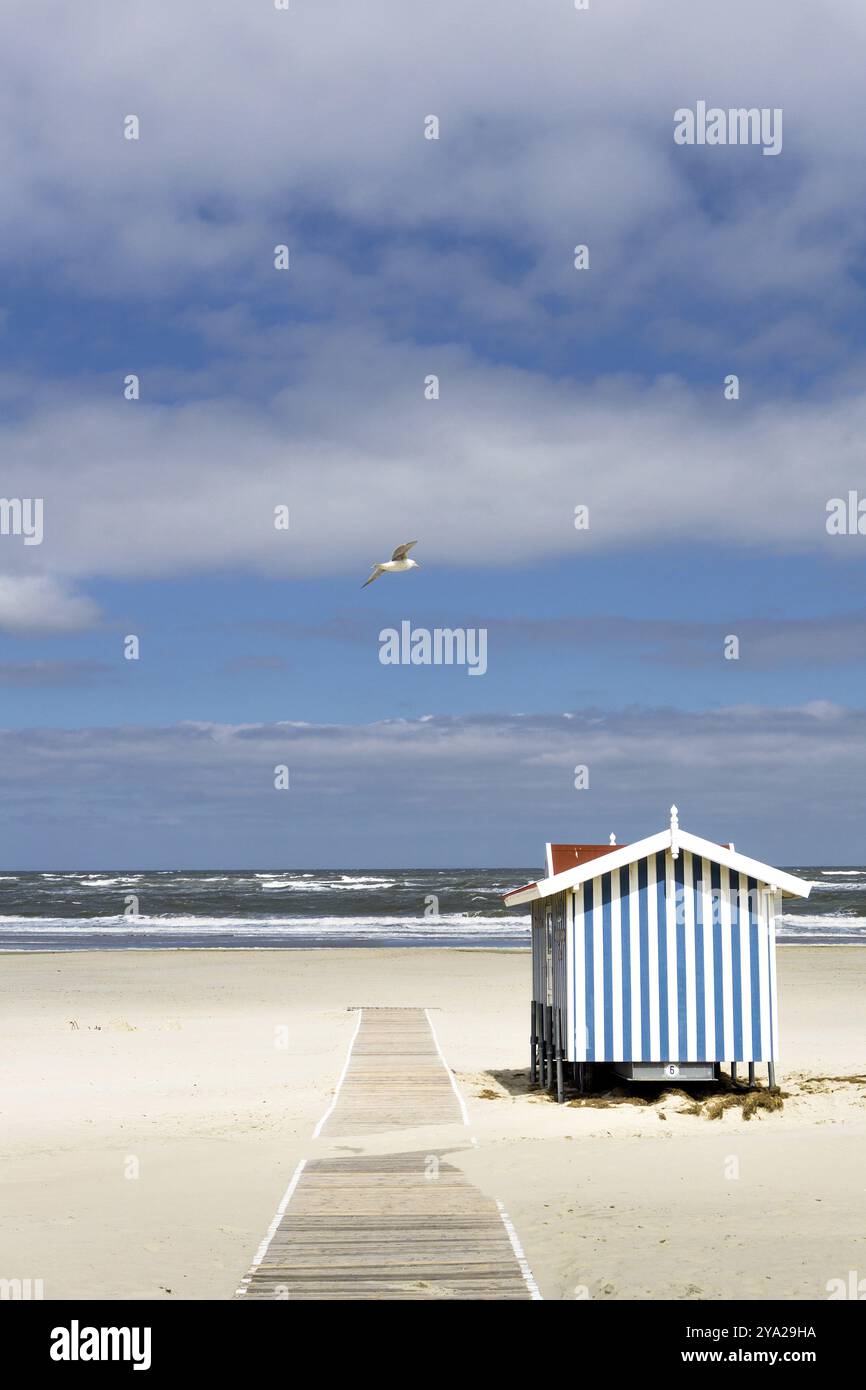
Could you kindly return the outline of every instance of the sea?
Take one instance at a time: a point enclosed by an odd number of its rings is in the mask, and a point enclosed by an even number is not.
[[[0,873],[0,950],[42,952],[93,949],[297,948],[324,947],[404,947],[521,948],[529,945],[529,907],[505,908],[501,897],[507,890],[542,876],[539,868],[404,870],[131,871],[39,872]],[[791,944],[866,944],[866,867],[799,867],[789,871],[815,884],[809,900],[787,899],[776,939]]]

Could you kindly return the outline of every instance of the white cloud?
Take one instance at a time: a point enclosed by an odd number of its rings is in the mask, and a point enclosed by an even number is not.
[[[605,841],[612,830],[622,843],[662,827],[675,800],[684,826],[718,841],[732,839],[746,851],[778,864],[859,862],[860,788],[866,775],[866,711],[824,706],[782,710],[747,707],[700,713],[662,710],[576,711],[567,715],[440,717],[359,725],[183,725],[154,729],[15,730],[0,736],[5,786],[17,809],[4,852],[7,862],[160,865],[262,865],[531,864],[539,861],[545,839]],[[574,766],[589,766],[590,790],[573,790]],[[275,765],[290,769],[290,791],[273,790]]]
[[[44,497],[46,533],[39,560],[56,574],[166,575],[231,565],[280,574],[359,574],[401,540],[419,537],[427,564],[508,565],[610,549],[680,543],[750,545],[765,551],[820,551],[841,557],[860,553],[862,537],[827,537],[827,498],[846,495],[862,478],[862,440],[866,432],[866,392],[851,390],[820,399],[724,402],[720,385],[710,394],[666,378],[648,387],[627,379],[583,387],[515,369],[485,365],[459,349],[410,347],[358,330],[309,336],[307,356],[288,381],[255,401],[223,396],[218,372],[210,396],[172,405],[149,404],[146,373],[141,402],[108,401],[104,384],[59,392],[0,428],[6,493]],[[441,400],[423,400],[423,376],[434,368],[441,376]],[[289,532],[274,530],[274,507],[285,502],[292,512]],[[590,530],[574,531],[575,505],[590,506]],[[6,564],[28,562],[7,544]]]
[[[72,593],[67,586],[55,578],[44,575],[0,575],[0,632],[15,636],[45,636],[79,632],[94,626],[99,618],[98,608],[89,598]]]
[[[294,5],[289,13],[222,0],[177,5],[159,0],[120,16],[114,0],[94,0],[65,14],[10,0],[0,20],[0,154],[4,167],[0,255],[19,270],[127,303],[182,288],[187,298],[165,310],[163,331],[198,330],[212,356],[197,372],[142,366],[142,402],[119,401],[120,375],[58,383],[19,376],[8,385],[15,406],[1,435],[6,493],[42,491],[46,504],[45,565],[58,575],[174,575],[228,565],[286,574],[355,573],[407,535],[421,532],[428,563],[506,565],[609,548],[701,540],[791,551],[823,549],[825,500],[857,485],[866,414],[861,362],[847,354],[842,320],[852,304],[866,176],[859,150],[866,109],[859,57],[866,22],[860,0],[827,0],[820,21],[784,0],[731,4],[717,17],[684,0],[658,7],[631,0],[586,11],[514,0],[442,0],[432,11],[396,1]],[[754,149],[692,151],[673,146],[673,110],[696,99],[785,107],[784,155],[767,161]],[[697,391],[670,379],[544,375],[547,345],[592,344],[630,325],[637,359],[669,347],[700,359],[710,385]],[[765,386],[788,363],[848,372],[847,382],[795,400]],[[294,269],[277,287],[270,249],[289,235]],[[301,322],[286,330],[259,321],[282,297]],[[500,342],[541,365],[534,373],[493,360]],[[592,244],[592,272],[578,276],[569,262],[575,241]],[[729,370],[742,373],[742,401],[724,403],[720,383]],[[277,502],[292,506],[292,532],[276,534],[269,518]],[[442,400],[424,403],[420,384],[430,371],[442,376]],[[591,506],[591,531],[577,535],[570,521],[576,502]],[[421,123],[429,111],[441,116],[442,140],[424,142]],[[141,141],[122,140],[123,115],[141,116]],[[758,295],[768,309],[744,327]],[[442,340],[477,341],[475,353]]]
[[[296,214],[325,209],[356,228],[426,237],[439,228],[512,242],[533,261],[532,291],[564,286],[568,250],[576,239],[594,243],[598,270],[581,289],[601,314],[625,300],[638,308],[651,286],[676,284],[747,303],[755,292],[791,292],[830,312],[832,298],[850,289],[865,181],[859,149],[866,113],[860,58],[866,25],[860,0],[827,0],[819,14],[784,0],[730,3],[722,15],[680,0],[657,6],[626,0],[578,14],[568,2],[528,5],[522,0],[438,0],[434,10],[390,0],[359,8],[354,0],[294,4],[287,14],[230,0],[155,0],[121,16],[114,0],[91,0],[58,20],[54,9],[8,0],[0,20],[0,137],[5,182],[0,244],[15,260],[43,265],[98,294],[144,294],[217,275],[264,277],[267,252]],[[672,145],[673,111],[699,97],[729,105],[783,106],[786,144],[781,160],[762,160],[757,149],[688,151]],[[739,180],[714,204],[701,180],[708,167]],[[129,111],[141,116],[141,141],[124,141],[120,123]],[[423,119],[431,111],[442,121],[439,143],[422,139]],[[315,233],[298,235],[300,267],[318,250]]]

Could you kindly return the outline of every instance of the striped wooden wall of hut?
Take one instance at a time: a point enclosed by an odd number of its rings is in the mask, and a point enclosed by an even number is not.
[[[779,1055],[774,924],[781,902],[767,885],[684,850],[675,859],[668,850],[590,880],[569,894],[568,955],[568,1033],[571,1059],[578,1061],[771,1061]]]

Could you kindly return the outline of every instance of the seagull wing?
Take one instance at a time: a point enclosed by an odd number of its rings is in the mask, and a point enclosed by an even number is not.
[[[408,552],[411,548],[417,544],[417,539],[399,546],[395,549],[392,555],[392,560],[396,561],[405,559]]]
[[[382,574],[385,572],[382,566],[377,563],[373,568],[373,569],[369,578],[361,587],[366,587],[370,584]]]

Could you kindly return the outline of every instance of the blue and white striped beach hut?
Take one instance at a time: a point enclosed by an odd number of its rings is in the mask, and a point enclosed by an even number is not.
[[[721,1063],[748,1063],[751,1083],[756,1063],[766,1062],[772,1087],[779,1050],[775,932],[784,896],[808,897],[811,883],[680,829],[675,806],[668,829],[628,845],[547,845],[547,877],[506,894],[506,904],[532,903],[532,1076],[551,1086],[555,1074],[559,1099],[563,1097],[562,1063],[571,1062],[582,1085],[592,1064],[605,1062],[630,1079],[702,1080],[719,1077]]]

